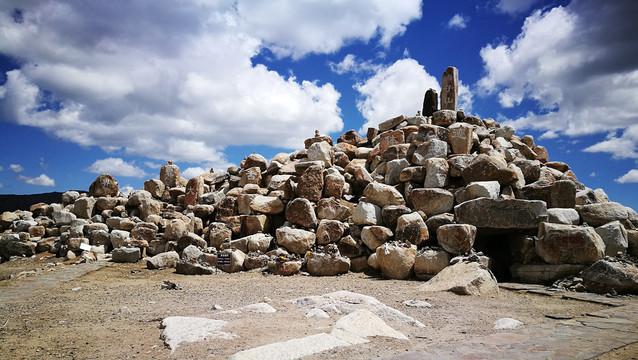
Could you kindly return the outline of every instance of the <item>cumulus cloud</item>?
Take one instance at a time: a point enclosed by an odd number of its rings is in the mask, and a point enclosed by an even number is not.
[[[638,39],[634,36],[638,31],[638,22],[633,21],[633,14],[638,13],[638,2],[629,1],[602,2],[590,0],[576,1],[565,7],[556,7],[546,11],[537,11],[527,18],[519,35],[511,44],[488,45],[481,50],[486,74],[478,83],[480,89],[486,94],[497,94],[503,107],[516,107],[526,99],[536,102],[542,111],[528,113],[516,119],[504,122],[519,129],[534,129],[547,132],[546,138],[561,134],[575,136],[620,130],[623,134],[590,147],[588,151],[606,151],[617,157],[635,157],[638,138],[634,125],[638,120]]]
[[[156,163],[150,161],[146,161],[145,160],[144,165],[152,169],[160,169],[162,166],[162,164]]]
[[[4,169],[1,165],[0,167],[0,171],[3,171]]]
[[[638,183],[638,169],[633,169],[629,171],[629,172],[622,176],[614,180],[615,181],[619,183]]]
[[[402,114],[408,116],[412,116],[422,109],[424,93],[431,87],[440,93],[440,85],[436,78],[428,73],[415,59],[400,59],[389,66],[380,68],[374,75],[363,82],[355,85],[355,89],[359,92],[360,96],[357,102],[357,107],[367,121],[358,132],[364,133],[368,127],[376,127],[379,123]],[[472,98],[468,87],[459,83],[459,107],[469,112],[472,107]]]
[[[107,158],[105,159],[98,160],[86,169],[86,171],[97,174],[109,174],[115,176],[142,178],[148,175],[140,168],[131,163],[127,162],[120,158]]]
[[[506,13],[511,15],[524,12],[530,9],[534,3],[538,2],[538,0],[498,0],[498,2],[496,5],[496,9],[500,12]]]
[[[31,177],[20,175],[16,178],[20,181],[31,185],[33,185],[51,187],[55,187],[55,183],[54,179],[51,178],[44,174],[39,175],[41,176],[35,177]]]
[[[243,20],[239,25],[249,33],[258,34],[263,39],[269,49],[278,56],[291,56],[297,59],[309,53],[333,53],[345,44],[354,40],[367,41],[378,37],[379,44],[385,47],[389,45],[394,37],[401,35],[405,32],[407,24],[421,17],[421,0],[383,1],[352,0],[348,1],[335,0],[313,1],[278,0],[269,1],[255,0],[238,0],[237,9]]]
[[[123,196],[128,197],[128,196],[131,192],[135,190],[134,187],[131,186],[127,184],[127,185],[124,186],[120,188],[120,192],[121,192]]]
[[[0,183],[0,188],[4,188],[4,184]]]
[[[24,167],[19,164],[11,164],[10,163],[9,168],[16,173],[20,173],[20,172],[24,171]]]
[[[87,4],[70,1],[25,2],[14,0],[0,4],[0,32],[4,34],[0,52],[15,59],[22,65],[6,74],[7,80],[0,88],[0,116],[24,125],[37,127],[54,136],[84,146],[98,146],[107,152],[121,151],[128,155],[143,156],[161,160],[226,163],[224,149],[229,145],[269,145],[296,149],[317,129],[326,134],[341,131],[343,126],[338,105],[340,94],[332,84],[280,74],[251,60],[266,48],[277,56],[302,57],[310,53],[332,53],[351,41],[376,42],[383,47],[404,32],[407,24],[421,16],[419,0],[393,2],[356,0],[345,2],[336,0],[315,2],[283,1],[227,0],[212,2],[107,1]],[[15,21],[12,15],[16,7],[21,9],[21,21]]]
[[[467,19],[461,15],[460,14],[456,14],[449,20],[448,25],[448,27],[454,29],[463,29],[467,27]]]
[[[209,172],[209,170],[202,167],[189,167],[182,171],[181,172],[181,176],[187,179],[190,179],[201,175]]]
[[[355,54],[347,54],[340,63],[329,62],[329,66],[332,71],[340,75],[346,73],[353,72],[351,73],[373,72],[378,70],[382,66],[374,63],[370,60],[363,61],[358,59]]]

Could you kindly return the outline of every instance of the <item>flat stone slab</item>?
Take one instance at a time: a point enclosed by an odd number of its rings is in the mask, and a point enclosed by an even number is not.
[[[607,352],[633,343],[638,341],[638,313],[635,305],[605,311],[611,318],[588,317],[583,319],[562,321],[555,321],[543,324],[528,326],[462,341],[453,342],[434,347],[424,351],[413,352],[385,358],[406,360],[427,359],[567,359],[591,359]],[[624,319],[623,315],[630,319]]]
[[[585,301],[595,303],[617,307],[626,305],[626,302],[621,299],[612,298],[592,293],[583,293],[567,291],[557,289],[547,290],[550,289],[546,286],[535,284],[504,283],[503,283],[499,283],[499,287],[504,289],[516,291],[523,291],[541,295],[554,296],[559,296],[565,299]]]
[[[161,324],[164,329],[160,337],[171,350],[172,354],[181,342],[195,342],[200,340],[213,338],[220,339],[231,339],[237,336],[232,333],[220,331],[227,323],[226,321],[206,318],[194,317],[175,316],[165,318]]]
[[[311,335],[306,337],[273,343],[238,352],[229,358],[233,360],[254,360],[269,359],[288,360],[297,359],[337,347],[355,345],[369,342],[368,337],[377,336],[383,336],[403,340],[409,340],[406,336],[390,327],[380,318],[368,310],[362,309],[348,314],[337,321],[330,334],[322,333]]]

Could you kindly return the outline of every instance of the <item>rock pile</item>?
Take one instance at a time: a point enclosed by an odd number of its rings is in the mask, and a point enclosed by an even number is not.
[[[453,263],[473,258],[481,263],[477,270],[490,269],[499,279],[546,283],[577,274],[608,256],[638,253],[638,214],[628,207],[609,201],[603,190],[586,188],[564,162],[550,161],[546,149],[536,144],[531,136],[518,137],[510,126],[502,127],[492,119],[480,119],[457,109],[458,74],[455,68],[448,68],[442,80],[440,111],[435,90],[427,91],[422,112],[413,117],[399,116],[368,129],[365,139],[352,129],[335,140],[318,134],[306,140],[304,149],[288,154],[280,153],[269,161],[255,152],[225,171],[213,171],[191,179],[181,178],[179,166],[169,162],[161,168],[159,179],[146,180],[143,190],[132,191],[128,197],[120,196],[117,181],[109,175],[101,175],[91,184],[89,193],[65,192],[61,203],[32,205],[29,211],[4,212],[0,217],[0,254],[4,260],[46,251],[71,258],[78,256],[89,262],[110,255],[113,261],[136,261],[146,256],[149,268],[174,267],[183,274],[210,274],[220,270],[229,272],[262,269],[281,275],[291,275],[303,270],[320,277],[350,272],[376,271],[387,278],[402,279],[413,277],[428,280]],[[609,291],[598,278],[591,291]]]

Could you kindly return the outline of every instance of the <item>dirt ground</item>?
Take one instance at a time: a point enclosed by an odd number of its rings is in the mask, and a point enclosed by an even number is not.
[[[253,272],[196,276],[176,275],[173,269],[147,271],[144,260],[134,264],[108,264],[104,267],[19,301],[0,303],[0,341],[0,358],[13,359],[224,359],[239,351],[274,342],[330,331],[339,316],[333,315],[328,319],[305,318],[306,311],[287,301],[301,297],[345,290],[368,295],[422,322],[427,327],[421,328],[390,320],[389,325],[408,336],[409,341],[377,337],[367,344],[337,348],[312,356],[307,359],[366,359],[418,350],[443,343],[494,333],[493,324],[498,318],[511,317],[530,325],[552,321],[545,314],[578,316],[608,308],[603,305],[511,291],[501,289],[498,295],[478,297],[461,296],[450,293],[424,293],[417,291],[418,281],[383,280],[362,274],[351,273],[336,277],[313,277],[301,275],[282,277]],[[159,327],[161,320],[170,316],[195,316],[229,321],[223,330],[238,335],[231,340],[209,339],[191,343],[182,343],[172,354],[160,338],[162,331]],[[17,282],[28,281],[50,271],[56,271],[72,265],[60,263],[60,259],[41,257],[37,259],[21,259],[0,264],[0,293]],[[228,314],[222,311],[265,301],[279,311],[271,314],[253,313]],[[631,358],[638,348],[635,344],[605,355],[602,359],[618,359]],[[424,300],[432,304],[432,308],[414,308],[401,304],[406,300]],[[163,280],[175,281],[183,290],[165,290],[160,287]],[[15,276],[25,270],[30,273]],[[224,309],[216,310],[215,305]]]

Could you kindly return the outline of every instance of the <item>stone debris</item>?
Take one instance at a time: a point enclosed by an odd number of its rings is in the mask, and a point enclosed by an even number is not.
[[[160,326],[163,330],[161,337],[167,347],[171,349],[172,354],[180,344],[184,342],[195,342],[204,339],[231,339],[236,337],[234,333],[225,332],[221,330],[227,323],[226,321],[197,317],[173,316],[175,317],[168,317],[163,319]]]
[[[144,259],[149,269],[174,267],[179,274],[199,275],[260,269],[275,275],[289,276],[301,273],[317,276],[333,276],[355,270],[391,279],[430,279],[450,268],[452,256],[485,253],[487,266],[499,280],[550,283],[562,276],[572,276],[608,256],[634,265],[638,247],[638,212],[610,200],[602,189],[591,189],[580,183],[568,164],[555,160],[529,135],[519,137],[511,127],[464,113],[458,106],[458,70],[450,66],[443,75],[440,99],[434,89],[426,90],[421,113],[411,117],[399,115],[367,130],[365,138],[349,129],[336,140],[317,132],[305,141],[303,149],[287,154],[282,152],[269,160],[258,154],[249,154],[240,164],[221,171],[213,170],[190,179],[183,178],[179,166],[170,160],[159,170],[159,179],[145,180],[143,189],[122,195],[117,180],[107,173],[96,177],[86,193],[66,191],[58,203],[32,205],[29,210],[0,213],[0,256],[2,261],[48,252],[77,261],[94,261],[109,258],[114,262],[134,262]],[[593,280],[582,283],[589,291],[603,291]],[[608,272],[597,265],[590,272]],[[616,291],[638,293],[631,287]],[[464,266],[472,274],[479,270]]]
[[[183,289],[177,284],[168,280],[163,280],[162,284],[161,284],[160,288],[166,290],[179,290]]]
[[[494,322],[494,327],[492,327],[496,330],[510,330],[515,329],[520,326],[525,324],[522,323],[522,322],[512,318],[500,318]]]
[[[391,327],[380,318],[368,310],[361,309],[352,312],[340,318],[335,324],[330,334],[322,333],[285,341],[273,343],[242,351],[232,355],[229,359],[236,360],[271,359],[297,359],[342,346],[350,346],[369,342],[368,338],[380,336],[409,341],[406,336]]]

